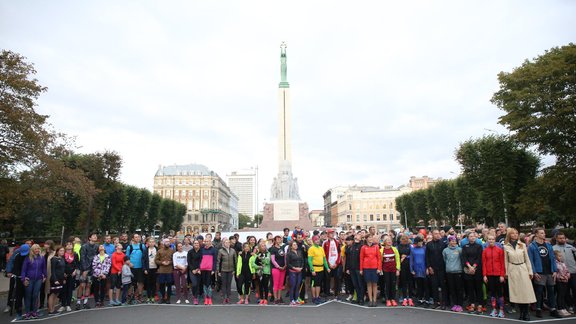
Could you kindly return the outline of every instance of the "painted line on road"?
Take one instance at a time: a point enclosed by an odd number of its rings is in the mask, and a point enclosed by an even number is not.
[[[263,308],[261,307],[282,308],[296,308],[300,307],[309,308],[314,308],[321,307],[328,304],[335,302],[335,300],[331,300],[324,303],[317,305],[302,305],[298,306],[286,305],[275,305],[241,304],[243,305],[235,304],[226,304],[228,305],[220,304],[207,306],[205,305],[177,304],[141,304],[125,306],[94,308],[86,310],[81,310],[62,313],[56,315],[41,317],[43,318],[24,320],[25,319],[18,320],[13,318],[12,323],[29,322],[39,322],[43,321],[80,313],[85,312],[89,312],[102,311],[116,309],[122,309],[136,307],[150,307],[154,306],[161,307],[190,307],[190,309],[208,308],[219,307],[256,307]]]
[[[471,314],[464,312],[460,312],[460,313],[447,310],[431,309],[416,307],[402,307],[404,306],[396,307],[389,307],[385,306],[371,307],[355,304],[348,303],[341,301],[336,301],[336,302],[347,305],[359,308],[368,309],[394,310],[400,310],[398,309],[409,310],[416,310],[438,312],[456,315],[460,315],[478,317],[497,320],[504,320],[524,323],[528,323],[525,321],[521,320],[507,317],[501,318],[475,314]],[[532,320],[528,321],[531,323],[538,323],[558,321],[571,320],[576,320],[576,316],[569,316],[571,317],[559,318],[546,319]]]

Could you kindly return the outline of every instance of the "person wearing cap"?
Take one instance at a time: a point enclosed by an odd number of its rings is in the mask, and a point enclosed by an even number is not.
[[[353,242],[346,250],[346,271],[350,276],[352,282],[353,288],[356,298],[354,302],[360,305],[364,305],[365,286],[362,277],[360,273],[360,252],[363,245],[362,240],[362,233],[358,233],[353,236]]]
[[[311,274],[312,282],[311,281],[312,299],[313,303],[317,304],[317,305],[322,303],[322,300],[320,298],[320,287],[322,286],[324,279],[324,270],[326,269],[328,273],[331,271],[326,259],[326,256],[324,250],[320,245],[320,236],[315,236],[312,238],[313,244],[308,250],[308,260],[309,266],[311,270]]]
[[[410,270],[414,278],[416,286],[416,292],[415,296],[418,301],[418,305],[420,306],[429,307],[426,301],[428,297],[427,284],[426,279],[427,273],[425,252],[426,254],[426,247],[422,244],[424,243],[422,237],[416,236],[414,239],[414,243],[411,249],[410,254]]]
[[[446,275],[448,292],[452,305],[451,310],[455,312],[463,312],[462,303],[463,302],[462,287],[463,283],[462,278],[463,269],[462,264],[462,249],[458,246],[456,236],[448,236],[448,247],[443,250],[443,256],[446,266]]]
[[[331,271],[325,278],[324,283],[324,290],[327,295],[331,295],[330,294],[331,281],[333,280],[334,284],[333,288],[334,290],[334,296],[339,300],[339,294],[341,289],[341,285],[340,285],[342,269],[341,264],[341,255],[340,242],[335,239],[335,230],[331,228],[327,230],[327,239],[323,242],[322,247],[324,251],[327,261],[329,267]]]
[[[31,244],[31,241],[26,241],[26,243],[14,250],[7,264],[6,271],[7,275],[10,279],[10,288],[9,290],[7,307],[4,312],[9,312],[11,307],[13,306],[16,312],[16,319],[22,319],[22,312],[23,300],[25,292],[25,288],[21,280],[21,274],[23,262],[28,256]],[[13,301],[15,305],[11,305]]]
[[[354,235],[350,235],[346,236],[346,233],[342,232],[340,234],[344,234],[345,238],[341,240],[342,245],[341,250],[342,272],[342,277],[345,287],[345,292],[349,296],[345,299],[348,301],[352,301],[353,297],[354,289],[351,277],[348,270],[346,263],[346,251],[353,245],[354,241]]]
[[[158,303],[170,304],[171,288],[173,281],[173,255],[174,251],[171,249],[170,244],[171,244],[169,239],[163,239],[162,243],[162,247],[157,252],[155,258],[155,262],[158,266],[157,275],[157,280],[159,284],[159,289],[161,298]]]

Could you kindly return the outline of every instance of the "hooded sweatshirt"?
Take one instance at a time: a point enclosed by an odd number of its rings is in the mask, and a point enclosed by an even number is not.
[[[443,250],[443,258],[445,262],[446,268],[447,273],[463,273],[462,258],[462,249],[458,246],[449,246]]]

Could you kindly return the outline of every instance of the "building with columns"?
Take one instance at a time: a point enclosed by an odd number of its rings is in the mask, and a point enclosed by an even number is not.
[[[172,199],[187,206],[187,212],[184,218],[181,230],[179,234],[183,235],[187,234],[204,232],[229,231],[234,230],[238,223],[238,198],[219,175],[205,166],[200,164],[159,166],[154,178],[153,191],[164,198]]]

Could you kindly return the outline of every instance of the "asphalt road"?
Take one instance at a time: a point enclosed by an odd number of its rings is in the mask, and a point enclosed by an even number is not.
[[[5,314],[0,315],[0,323],[17,322],[34,322],[68,324],[83,323],[89,324],[122,323],[128,324],[135,323],[141,324],[162,322],[171,324],[184,323],[188,324],[192,322],[205,324],[216,323],[237,323],[241,324],[256,323],[268,323],[275,324],[288,323],[292,324],[329,323],[333,324],[340,323],[412,323],[441,324],[459,321],[469,324],[484,323],[497,323],[518,322],[516,318],[517,314],[510,314],[510,318],[502,319],[496,319],[491,317],[416,308],[396,307],[392,308],[382,307],[373,308],[363,307],[342,302],[332,301],[319,306],[308,305],[295,307],[284,305],[280,306],[236,305],[193,306],[172,304],[168,305],[145,304],[133,306],[115,307],[109,307],[66,313],[51,317],[44,317],[37,320],[19,321],[13,321]],[[558,320],[550,318],[531,321],[535,323],[543,322],[570,323],[576,322],[576,318],[572,317]]]

